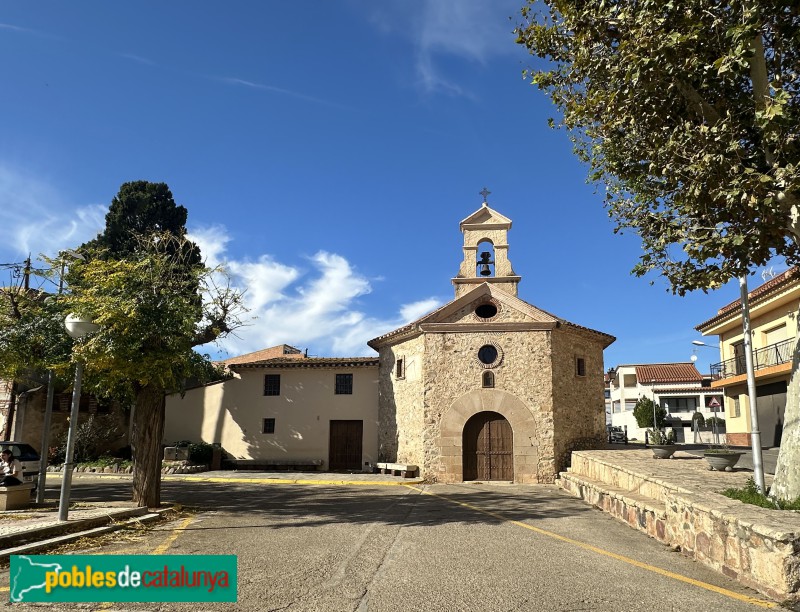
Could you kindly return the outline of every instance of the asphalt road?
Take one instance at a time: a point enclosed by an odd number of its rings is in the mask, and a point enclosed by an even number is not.
[[[323,611],[575,611],[579,610],[650,611],[757,610],[750,598],[762,599],[757,594],[667,548],[551,486],[487,486],[483,485],[358,487],[264,485],[241,483],[200,483],[170,481],[164,483],[163,498],[195,508],[195,512],[139,534],[121,534],[86,553],[238,554],[239,587],[237,604],[113,604],[103,610],[197,610],[201,609]],[[123,499],[130,495],[128,481],[75,480],[74,499]],[[75,609],[75,604],[51,608],[40,605],[29,609]],[[0,584],[8,585],[7,569],[0,577]],[[83,609],[99,609],[98,604],[87,604]]]

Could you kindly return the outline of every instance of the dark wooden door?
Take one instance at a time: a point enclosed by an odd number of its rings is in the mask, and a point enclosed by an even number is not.
[[[330,423],[329,470],[361,470],[363,427],[363,420],[332,420]]]
[[[488,480],[513,481],[513,434],[510,424],[502,415],[492,412],[482,412],[470,418],[465,425],[463,441],[463,458],[464,480]]]

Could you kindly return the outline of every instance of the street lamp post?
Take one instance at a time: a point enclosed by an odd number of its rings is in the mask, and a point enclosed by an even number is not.
[[[47,395],[40,448],[41,452],[39,473],[37,483],[36,504],[43,504],[45,500],[45,492],[50,433],[55,384],[55,374],[52,369],[48,371],[48,382]],[[66,256],[68,255],[74,259],[85,260],[84,256],[71,249],[60,252],[61,258],[59,281],[57,295],[61,295],[64,288],[64,276],[66,265]]]
[[[765,494],[765,486],[762,455],[761,438],[759,426],[757,407],[757,398],[752,349],[752,337],[748,294],[747,277],[744,275],[739,278],[742,315],[743,337],[743,345],[745,357],[746,375],[750,413],[751,433],[750,437],[753,463],[754,479],[759,492]],[[701,341],[693,341],[692,344],[700,346],[714,346],[707,345]]]
[[[651,387],[653,406],[653,433],[654,439],[658,439],[656,437],[657,424],[656,407],[655,382],[655,379],[651,379]]]
[[[757,398],[752,349],[752,338],[748,296],[747,279],[744,275],[739,278],[742,310],[745,360],[748,392],[750,409],[751,431],[751,445],[753,460],[754,479],[759,492],[765,495],[765,488],[761,441],[757,409]]]
[[[83,362],[79,359],[76,365],[69,425],[68,431],[66,455],[65,459],[59,505],[59,521],[68,521],[69,502],[73,467],[73,459],[76,433],[78,420],[83,370]],[[68,315],[65,320],[66,332],[74,339],[78,339],[91,332],[97,331],[100,327],[88,319],[84,319],[74,315]]]

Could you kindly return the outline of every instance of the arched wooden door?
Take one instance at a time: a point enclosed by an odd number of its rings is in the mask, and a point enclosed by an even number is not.
[[[463,439],[463,477],[464,481],[475,480],[514,481],[513,458],[513,433],[509,422],[500,414],[493,412],[481,412],[471,417],[464,426]]]

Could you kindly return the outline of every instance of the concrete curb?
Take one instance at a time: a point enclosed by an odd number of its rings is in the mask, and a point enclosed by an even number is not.
[[[161,478],[168,480],[177,480],[197,482],[245,483],[254,484],[281,485],[306,485],[329,486],[403,486],[411,484],[419,484],[423,483],[423,479],[406,479],[403,481],[360,481],[344,480],[298,479],[256,478],[248,478],[238,477],[234,478],[216,477],[178,476],[171,475]]]
[[[168,507],[149,512],[147,508],[126,509],[116,512],[110,512],[104,517],[95,517],[29,529],[23,532],[3,537],[0,541],[0,562],[7,562],[11,555],[30,554],[38,552],[86,537],[91,537],[112,532],[131,525],[153,522],[160,519],[174,508]],[[9,547],[9,540],[14,540],[18,544],[23,534],[28,541],[20,545]]]
[[[277,485],[299,485],[338,486],[391,486],[424,484],[424,478],[408,478],[401,480],[361,480],[339,479],[282,478],[264,477],[260,472],[258,476],[246,476],[239,472],[234,472],[238,476],[208,476],[184,474],[162,475],[161,481],[168,481],[172,480],[198,482],[215,482],[232,484],[241,483]],[[119,480],[132,480],[132,474],[80,473],[73,474],[73,479],[88,478]],[[47,475],[61,477],[61,473],[55,472]]]

